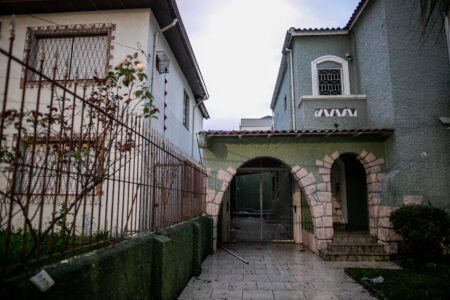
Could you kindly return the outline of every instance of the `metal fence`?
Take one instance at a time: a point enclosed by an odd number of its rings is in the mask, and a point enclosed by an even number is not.
[[[83,80],[69,79],[67,71],[59,72],[57,57],[46,57],[46,52],[40,51],[38,63],[30,64],[30,48],[26,45],[23,60],[13,56],[14,30],[12,26],[8,50],[0,49],[1,118],[0,132],[0,251],[2,272],[8,273],[32,262],[63,255],[83,248],[147,232],[160,230],[169,226],[203,214],[205,210],[207,176],[205,170],[185,157],[171,145],[150,129],[151,118],[146,118],[138,111],[142,107],[123,98],[123,92],[111,92],[107,82],[100,79]],[[53,59],[51,77],[41,70]],[[27,88],[27,78],[33,78],[33,88]],[[21,70],[19,79],[13,70]],[[56,74],[63,74],[62,78],[56,78]]]

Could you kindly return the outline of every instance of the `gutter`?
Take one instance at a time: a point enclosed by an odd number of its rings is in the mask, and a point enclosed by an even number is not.
[[[291,110],[292,126],[292,130],[296,130],[295,110],[295,98],[294,89],[293,70],[293,60],[292,49],[288,48],[286,48],[286,51],[289,52],[289,62],[290,76],[290,80],[291,100]]]
[[[192,124],[192,135],[191,152],[191,156],[193,160],[194,158],[193,154],[194,150],[194,147],[195,133],[194,129],[195,125],[195,109],[201,105],[203,105],[204,99],[201,99],[200,101],[193,106]]]
[[[154,35],[153,43],[152,58],[152,63],[151,80],[150,91],[152,94],[153,96],[154,86],[154,79],[156,60],[156,53],[157,37],[159,33],[163,33],[176,25],[178,21],[179,20],[175,18],[172,22],[172,23],[155,32]]]
[[[176,25],[178,21],[179,20],[175,18],[170,24],[162,28],[154,33],[153,45],[152,56],[151,78],[150,88],[150,92],[153,96],[154,92],[154,79],[155,73],[156,57],[156,53],[157,37],[160,32],[161,34],[170,29]],[[150,118],[149,123],[150,130],[152,127],[152,118]],[[163,132],[165,136],[165,129]]]

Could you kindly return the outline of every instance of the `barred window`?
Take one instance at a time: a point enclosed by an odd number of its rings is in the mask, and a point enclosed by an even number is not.
[[[189,97],[185,90],[184,94],[183,109],[183,124],[189,131]]]
[[[64,142],[55,140],[48,143],[48,145],[40,141],[35,144],[34,152],[32,145],[22,150],[16,180],[15,193],[19,194],[44,195],[74,195],[78,193],[88,184],[93,181],[93,176],[100,174],[91,174],[91,169],[80,166],[80,172],[70,163],[68,159],[64,154],[70,146]],[[96,186],[88,195],[94,195],[98,194],[100,190],[100,186]]]
[[[52,68],[53,58],[57,57],[57,67],[55,75],[56,80],[64,80],[64,66],[68,67],[68,80],[74,80],[78,72],[78,79],[90,80],[96,77],[103,78],[109,68],[109,64],[111,45],[111,35],[114,25],[110,24],[88,24],[84,25],[75,25],[57,26],[37,27],[29,28],[31,34],[29,42],[31,47],[30,58],[30,62],[33,67],[39,69],[39,55],[41,48],[44,55],[43,74],[51,78],[53,74]],[[30,82],[38,80],[38,75],[31,72],[27,79]]]
[[[326,55],[317,58],[311,62],[312,88],[312,95],[317,96],[321,95],[324,96],[332,96],[351,95],[350,86],[349,65],[347,60],[338,56]]]
[[[318,69],[318,77],[319,91],[319,95],[342,95],[342,83],[341,79],[342,69]]]

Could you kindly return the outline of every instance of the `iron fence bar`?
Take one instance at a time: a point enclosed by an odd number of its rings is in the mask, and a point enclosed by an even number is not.
[[[204,213],[206,174],[203,168],[192,163],[171,144],[146,125],[146,121],[133,112],[120,105],[109,111],[100,90],[96,91],[94,85],[91,96],[87,96],[86,82],[82,83],[82,91],[80,96],[78,79],[69,85],[67,66],[62,80],[55,80],[58,73],[57,57],[53,58],[51,78],[43,73],[44,55],[40,52],[38,70],[30,64],[30,48],[22,61],[13,56],[11,47],[9,53],[0,48],[0,55],[7,57],[10,65],[7,70],[5,83],[8,87],[11,76],[12,64],[18,64],[24,70],[21,85],[22,90],[18,126],[12,129],[15,133],[10,147],[15,155],[9,192],[2,192],[2,197],[15,197],[16,201],[5,202],[6,230],[2,267],[8,265],[9,238],[12,234],[12,222],[19,222],[24,229],[20,236],[19,253],[20,265],[73,251],[135,233],[159,230]],[[69,154],[82,149],[97,149],[85,158],[84,167],[81,160],[73,159]],[[33,77],[37,93],[27,93],[28,76]],[[10,142],[4,135],[5,121],[2,117],[0,146]],[[7,112],[8,89],[4,94],[2,116]],[[34,97],[35,111],[29,110],[27,97]],[[41,93],[44,81],[51,86],[49,92]],[[29,131],[24,122],[29,123],[35,127]],[[24,145],[28,138],[31,143]],[[47,104],[47,109],[40,107]],[[29,240],[33,243],[30,249]]]
[[[87,105],[92,108],[95,108],[101,113],[120,125],[130,130],[134,130],[133,129],[128,127],[128,126],[118,119],[117,119],[110,115],[102,109],[98,108],[94,104],[90,103],[84,99],[77,95],[75,95],[76,98],[82,102],[86,102],[86,106]],[[39,71],[34,68],[30,66],[26,66],[25,63],[15,57],[11,54],[0,48],[0,53],[1,53],[9,57],[13,60],[34,73],[39,73]],[[63,89],[61,90],[65,90],[69,93],[72,94],[72,92],[60,84],[57,80],[49,78],[49,77],[44,74],[42,74],[43,79],[50,82],[59,88]],[[167,155],[175,156],[176,158],[176,153],[170,153]],[[154,146],[158,148],[163,146],[157,145]]]

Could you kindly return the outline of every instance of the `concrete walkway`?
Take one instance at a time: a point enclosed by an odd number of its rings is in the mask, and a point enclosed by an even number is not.
[[[242,243],[229,245],[228,248],[249,261],[248,265],[219,248],[216,253],[206,258],[202,265],[202,272],[200,276],[192,278],[179,297],[179,299],[305,299],[374,299],[368,292],[344,273],[344,267],[370,267],[399,268],[390,262],[325,262],[319,257],[300,245],[288,244],[248,244]]]

